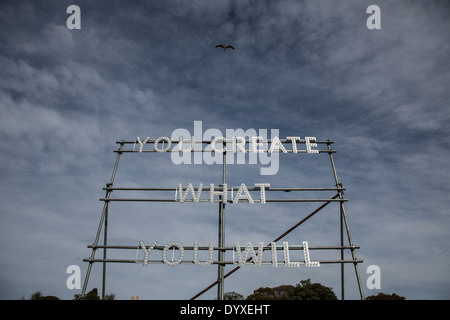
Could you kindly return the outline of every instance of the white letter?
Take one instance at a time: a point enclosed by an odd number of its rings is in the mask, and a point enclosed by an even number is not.
[[[260,136],[254,136],[251,138],[252,142],[252,152],[255,153],[262,153],[265,151],[263,150],[258,149],[258,146],[262,146],[263,144],[262,142],[258,142],[258,140],[262,140],[263,138]]]
[[[160,137],[156,139],[154,143],[154,147],[157,152],[162,153],[166,152],[170,149],[171,145],[171,140],[167,137]],[[162,140],[168,141],[167,142],[168,146],[163,149],[159,149],[158,147],[158,143]]]
[[[317,150],[312,150],[311,147],[317,147],[317,143],[312,143],[309,141],[314,140],[315,142],[316,138],[317,137],[305,137],[305,141],[306,145],[307,153],[319,153],[319,151]]]
[[[239,266],[242,267],[245,265],[249,251],[251,251],[251,255],[254,261],[256,266],[259,267],[261,266],[263,249],[263,242],[260,242],[258,248],[258,254],[256,254],[250,242],[248,242],[244,252],[244,254],[242,257],[241,253],[241,249],[239,243],[236,243],[235,245],[238,258]]]
[[[240,152],[246,153],[245,144],[245,138],[240,136],[237,136],[233,137],[233,153],[239,152],[238,151],[239,148]],[[237,142],[238,138],[240,140],[239,143]]]
[[[171,158],[173,163],[177,165],[184,164],[192,164],[192,154],[195,147],[195,138],[191,135],[189,131],[185,129],[177,129],[172,132],[171,139],[173,141],[179,138],[178,151],[180,152],[171,152]],[[191,136],[191,149],[183,149],[183,142],[184,136],[187,140]]]
[[[80,270],[79,266],[75,265],[71,265],[67,267],[66,272],[68,274],[72,274],[67,278],[66,285],[69,290],[76,289],[80,289]]]
[[[272,263],[273,267],[277,267],[278,263],[277,264],[277,260],[276,243],[275,242],[271,242],[271,247],[272,259]]]
[[[218,150],[215,146],[215,142],[218,140],[227,141],[223,137],[223,135],[221,131],[217,129],[210,128],[205,131],[203,135],[203,141],[212,141],[203,149],[205,150],[201,153],[203,156],[203,162],[209,165],[214,164],[223,164],[223,154],[222,154],[224,150]]]
[[[150,139],[150,137],[148,137],[142,142],[138,136],[137,139],[137,140],[139,144],[139,150],[138,152],[142,153],[144,144],[146,144]]]
[[[183,137],[181,136],[180,135],[179,140],[178,151],[181,152],[192,152],[190,151],[194,150],[194,143],[195,139],[193,135],[191,138],[190,144],[190,148],[188,149],[183,149]]]
[[[152,244],[147,251],[143,241],[140,241],[139,244],[144,253],[144,261],[143,265],[146,266],[148,263],[148,256],[150,252],[151,252],[156,245],[157,243],[156,241],[152,243]],[[137,259],[137,255],[136,253],[136,257]]]
[[[200,182],[198,189],[197,194],[195,194],[193,186],[191,183],[189,183],[184,194],[182,192],[182,187],[181,182],[178,186],[179,192],[179,202],[182,203],[185,201],[187,196],[190,190],[194,201],[196,203],[200,202],[199,201],[202,190],[202,186],[203,186]]]
[[[266,203],[265,196],[265,189],[266,187],[270,187],[270,184],[268,183],[255,183],[255,187],[260,187],[261,193],[261,204],[265,204]]]
[[[368,29],[372,30],[373,29],[381,29],[381,12],[379,6],[375,5],[371,5],[367,8],[366,13],[373,13],[367,20],[366,24]]]
[[[297,140],[301,140],[299,139],[301,138],[296,136],[294,137],[288,136],[290,137],[286,137],[286,140],[290,140],[292,141],[292,145],[293,153],[297,153],[298,152],[296,142]]]
[[[381,289],[381,274],[380,267],[376,265],[371,265],[367,267],[366,273],[371,273],[373,274],[367,278],[366,284],[369,290],[370,289]]]
[[[288,242],[283,242],[284,254],[284,258],[286,267],[299,267],[300,265],[300,263],[298,262],[290,262],[289,250],[288,246]]]
[[[225,138],[223,137],[216,137],[212,140],[211,145],[212,152],[213,151],[218,153],[222,153],[224,152],[224,148],[220,149],[218,149],[215,147],[215,143],[219,140],[223,142],[224,140],[225,142]]]
[[[227,184],[223,184],[222,189],[223,190],[222,192],[218,191],[214,191],[214,184],[210,184],[210,202],[213,203],[214,201],[214,195],[217,195],[222,196],[222,203],[226,203],[227,201]]]
[[[81,11],[78,5],[69,5],[71,6],[67,7],[66,13],[73,13],[66,21],[66,25],[68,29],[81,29]]]
[[[209,250],[209,256],[208,261],[204,262],[199,262],[198,259],[198,243],[194,241],[193,258],[194,264],[200,266],[207,266],[213,262],[213,242],[210,242],[208,252]]]
[[[181,263],[183,259],[184,251],[184,249],[180,243],[176,242],[169,242],[164,248],[162,254],[163,262],[169,266],[175,266]],[[180,251],[180,256],[177,261],[174,262],[172,258],[172,262],[169,262],[167,259],[167,250],[171,248],[172,247],[177,247]]]
[[[238,202],[240,198],[246,199],[250,202],[248,203],[254,204],[254,202],[246,187],[247,186],[243,183],[242,183],[238,191],[234,200],[233,199],[233,203],[238,203]],[[243,196],[241,195],[242,193],[243,191],[245,195]]]
[[[246,164],[246,153],[249,153],[249,164],[257,164],[257,154],[252,153],[250,145],[247,151],[246,146],[246,138],[251,139],[252,136],[257,136],[256,130],[252,128],[248,129],[245,131],[241,128],[237,129],[226,129],[226,135],[227,141],[233,141],[233,153],[227,153],[226,162],[230,164],[234,164],[234,155],[236,152],[236,164]],[[252,158],[254,158],[254,162],[252,162]],[[240,149],[243,152],[239,152]]]
[[[231,305],[227,305],[226,303],[225,308],[225,314],[230,314],[233,310]]]
[[[275,136],[272,140],[272,142],[269,151],[271,154],[276,148],[276,150],[280,150],[281,149],[283,153],[287,153],[287,151],[286,150],[277,136]]]
[[[308,267],[318,267],[320,266],[320,262],[311,262],[310,259],[309,253],[308,242],[307,241],[303,241],[303,246],[305,262],[305,266]]]

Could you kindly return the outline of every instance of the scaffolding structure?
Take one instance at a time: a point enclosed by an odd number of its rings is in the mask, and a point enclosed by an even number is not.
[[[175,263],[172,256],[172,265],[198,263],[198,261],[182,261],[183,250],[193,250],[195,255],[196,250],[208,250],[210,254],[209,264],[217,265],[217,280],[189,299],[193,300],[217,285],[217,300],[224,300],[224,283],[225,279],[240,269],[243,265],[241,264],[225,274],[225,265],[236,265],[234,254],[235,247],[225,246],[225,214],[226,204],[233,203],[233,199],[224,200],[221,195],[215,200],[197,199],[197,202],[218,202],[218,246],[191,246],[177,247],[178,243],[170,243],[166,246],[146,246],[141,244],[143,250],[159,250],[163,252],[163,260],[138,260],[136,255],[136,259],[112,259],[107,257],[107,250],[140,250],[139,246],[125,245],[108,245],[108,209],[112,202],[161,202],[176,203],[180,201],[176,196],[178,188],[147,187],[138,188],[120,187],[113,186],[122,154],[132,153],[179,152],[179,150],[167,148],[163,149],[156,148],[161,139],[152,140],[148,139],[146,142],[155,144],[155,150],[136,150],[136,141],[117,141],[118,149],[114,151],[117,155],[112,175],[110,180],[103,189],[106,193],[104,197],[99,199],[104,203],[96,235],[93,244],[87,246],[91,251],[90,257],[82,261],[89,262],[82,290],[81,297],[85,296],[93,264],[102,263],[102,300],[105,296],[107,263],[149,263],[156,264],[169,263],[165,256],[168,249],[178,250],[180,258]],[[325,145],[327,149],[315,150],[316,153],[329,155],[333,175],[336,187],[317,188],[283,187],[279,188],[269,187],[264,190],[269,193],[286,192],[299,192],[310,191],[319,193],[323,191],[336,193],[332,197],[304,198],[265,198],[264,202],[268,203],[275,202],[296,203],[315,202],[322,204],[283,233],[272,240],[272,244],[282,239],[331,203],[338,203],[340,213],[339,238],[340,246],[306,246],[289,246],[289,250],[327,250],[336,250],[340,252],[340,260],[321,260],[316,262],[323,264],[340,264],[341,300],[345,300],[345,281],[344,270],[346,264],[353,264],[356,279],[361,299],[365,299],[358,268],[358,264],[364,262],[356,257],[355,250],[361,248],[353,244],[344,203],[349,200],[344,198],[345,189],[338,179],[333,155],[336,151],[330,147],[334,142],[328,140],[324,141],[314,141],[318,145]],[[170,195],[166,198],[132,198],[126,197],[114,198],[110,197],[113,191],[125,192],[130,191],[143,191],[151,193],[152,191],[165,192]],[[223,191],[223,186],[226,186],[226,150],[227,139],[220,141],[223,145],[222,178],[222,185],[213,189],[207,187],[202,189],[215,192]],[[252,247],[260,253],[265,251],[287,249],[280,246],[273,246],[267,245],[261,248],[257,247]],[[217,142],[209,140],[195,141],[195,144],[210,145]],[[233,261],[225,260],[226,251],[233,251]],[[213,152],[203,148],[199,149],[192,148],[191,152]],[[306,150],[284,150],[288,153],[306,153]],[[239,191],[239,187],[227,187],[226,192]],[[345,259],[345,250],[351,251],[351,259]],[[260,191],[259,187],[248,187],[247,191]],[[247,259],[245,263],[254,263],[255,255]],[[211,252],[217,252],[217,260],[212,261]],[[102,258],[96,258],[97,250],[101,250],[103,254]],[[173,140],[172,143],[188,143],[190,141]],[[260,261],[260,264],[273,264],[273,261]],[[307,141],[300,139],[297,143],[306,145]],[[278,139],[282,143],[291,143],[287,140]],[[297,263],[308,263],[305,252],[305,260]],[[267,139],[264,143],[271,143],[272,139]],[[186,203],[195,199],[186,199]],[[103,232],[103,243],[100,242]],[[255,198],[255,202],[262,201]],[[192,190],[198,191],[199,187]],[[344,243],[347,237],[347,244]],[[185,191],[186,187],[181,190]]]

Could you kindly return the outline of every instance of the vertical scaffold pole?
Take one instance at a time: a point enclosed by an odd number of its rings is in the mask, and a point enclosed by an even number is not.
[[[354,245],[351,236],[348,222],[345,210],[344,203],[340,202],[341,231],[341,246],[343,246],[343,226],[344,224],[346,229],[349,245],[353,247]],[[337,189],[338,188],[342,187],[342,184],[339,182],[331,150],[330,143],[326,143],[329,151],[329,155]],[[360,277],[357,263],[355,262],[354,267],[360,294],[361,299],[364,300],[364,295]],[[342,300],[344,300],[344,268],[342,263],[341,265],[341,288]],[[353,261],[356,261],[356,256],[353,248],[351,251]],[[340,199],[343,199],[343,193],[342,189],[338,191]],[[343,259],[343,250],[341,250],[341,259]],[[329,142],[329,140],[326,141]]]
[[[219,260],[218,269],[218,285],[217,300],[223,300],[224,296],[224,264],[219,263],[224,261],[224,251],[220,250],[218,252],[218,262]],[[219,247],[225,247],[225,202],[219,201],[219,222],[218,239]],[[222,187],[226,182],[226,143],[224,140],[223,145],[223,161],[222,182]],[[227,189],[223,191],[228,192]]]
[[[339,214],[340,220],[340,244],[342,248],[344,245],[344,225],[343,206],[340,206],[340,216]],[[344,263],[341,263],[341,300],[345,300],[345,268]],[[340,249],[340,257],[343,262],[344,259],[344,249]],[[341,192],[340,192],[339,193],[340,198],[342,194]]]
[[[107,243],[107,239],[108,219],[108,210],[109,204],[106,208],[104,224],[104,246],[105,246],[103,250],[103,259],[106,260],[107,256],[107,247],[106,249]],[[102,284],[102,300],[106,299],[105,298],[106,276],[106,262],[103,262]],[[112,185],[107,185],[107,187],[112,187]]]
[[[100,237],[103,224],[105,224],[104,238],[105,246],[107,242],[107,232],[106,228],[109,199],[112,191],[109,187],[112,187],[114,182],[120,158],[124,144],[124,140],[121,140],[119,149],[112,175],[110,182],[107,186],[108,187],[106,192],[105,201],[97,232],[94,242],[91,255],[89,260],[95,259],[96,247],[98,244]],[[93,262],[89,261],[89,263],[81,295],[81,298],[84,298],[86,291],[92,267]],[[102,293],[102,299],[104,299],[105,290],[106,272],[106,262],[104,262],[103,265]],[[104,258],[106,258],[106,246],[104,249]]]

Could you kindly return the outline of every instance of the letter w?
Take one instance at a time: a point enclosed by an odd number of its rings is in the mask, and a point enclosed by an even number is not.
[[[251,243],[249,241],[247,244],[243,256],[241,253],[241,249],[239,243],[236,243],[235,245],[238,258],[239,266],[242,267],[245,265],[247,258],[249,252],[251,252],[252,259],[254,260],[256,266],[259,267],[261,266],[263,249],[263,242],[260,242],[258,248],[258,253],[256,254]]]
[[[196,195],[194,189],[193,184],[189,183],[184,194],[183,195],[182,189],[182,185],[180,184],[178,185],[179,201],[181,203],[185,202],[187,195],[191,192],[193,199],[194,202],[197,203],[199,202],[201,193],[202,191],[203,184],[199,184],[199,185],[197,193]]]

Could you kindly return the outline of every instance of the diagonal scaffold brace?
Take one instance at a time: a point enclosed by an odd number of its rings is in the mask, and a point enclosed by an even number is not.
[[[289,229],[272,241],[273,242],[277,242],[283,238],[298,227],[325,207],[333,201],[328,201],[323,204],[304,218]],[[191,298],[190,299],[190,300],[194,300],[212,288],[219,283],[219,280],[217,280],[195,295]],[[238,266],[233,269],[224,275],[223,278],[224,279],[228,277],[237,271],[242,267]],[[335,199],[339,197],[339,193],[331,198],[331,200]],[[247,259],[247,262],[251,261],[253,258],[251,257]]]
[[[120,158],[124,144],[124,140],[120,141],[120,146],[118,150],[115,164],[110,182],[106,185],[107,187],[105,198],[106,198],[102,212],[96,236],[94,242],[91,255],[89,260],[93,260],[95,257],[97,246],[100,238],[101,232],[103,225],[105,225],[104,232],[104,244],[105,248],[103,248],[103,259],[106,259],[107,234],[108,216],[108,211],[109,201],[106,200],[110,198],[110,195],[113,190],[109,189],[113,186],[118,167]],[[88,268],[86,274],[85,280],[83,286],[81,295],[81,299],[83,299],[86,293],[87,286],[89,279],[92,267],[93,262],[89,262]],[[103,263],[102,288],[102,298],[104,301],[105,295],[106,273],[106,262]]]

